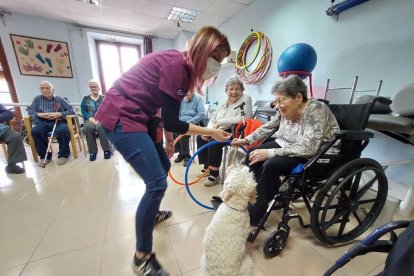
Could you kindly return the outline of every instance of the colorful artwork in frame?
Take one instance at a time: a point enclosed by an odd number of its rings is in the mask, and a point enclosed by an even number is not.
[[[10,34],[11,39],[15,53],[21,75],[40,76],[71,78],[73,77],[68,46],[66,42],[23,36],[12,34]]]

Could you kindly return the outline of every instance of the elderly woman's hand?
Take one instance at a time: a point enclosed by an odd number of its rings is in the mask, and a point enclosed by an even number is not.
[[[249,158],[250,162],[249,165],[252,165],[259,162],[264,161],[268,159],[269,159],[268,149],[258,149],[251,152],[250,153]]]
[[[241,139],[235,138],[231,141],[231,145],[234,146],[243,146],[247,145],[247,140],[245,139]]]

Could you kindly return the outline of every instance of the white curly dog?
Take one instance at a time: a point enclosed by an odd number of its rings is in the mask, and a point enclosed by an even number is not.
[[[217,276],[221,275],[230,276],[236,276],[253,275],[253,261],[246,253],[246,244],[248,236],[250,232],[250,220],[247,208],[249,202],[254,203],[256,196],[256,183],[253,176],[248,167],[239,165],[232,168],[226,178],[223,189],[220,195],[223,201],[216,212],[207,228],[203,241],[203,255],[201,261],[202,274],[205,276]]]

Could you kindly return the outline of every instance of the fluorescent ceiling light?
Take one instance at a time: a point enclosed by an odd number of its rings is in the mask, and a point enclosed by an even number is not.
[[[195,17],[199,15],[199,12],[197,11],[191,10],[175,7],[173,7],[169,14],[167,18],[169,20],[187,22],[191,22],[193,21]]]

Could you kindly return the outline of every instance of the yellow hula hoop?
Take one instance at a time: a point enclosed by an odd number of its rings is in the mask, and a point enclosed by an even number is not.
[[[236,67],[240,69],[245,69],[251,65],[255,60],[256,59],[260,49],[261,45],[261,33],[259,32],[254,32],[247,36],[239,50],[236,57]],[[251,59],[247,64],[245,63],[247,52],[248,49],[253,42],[254,40],[258,40],[255,48],[255,52]],[[239,55],[242,54],[241,61],[242,59],[243,65],[239,65]],[[256,35],[256,39],[252,40],[252,39]]]

